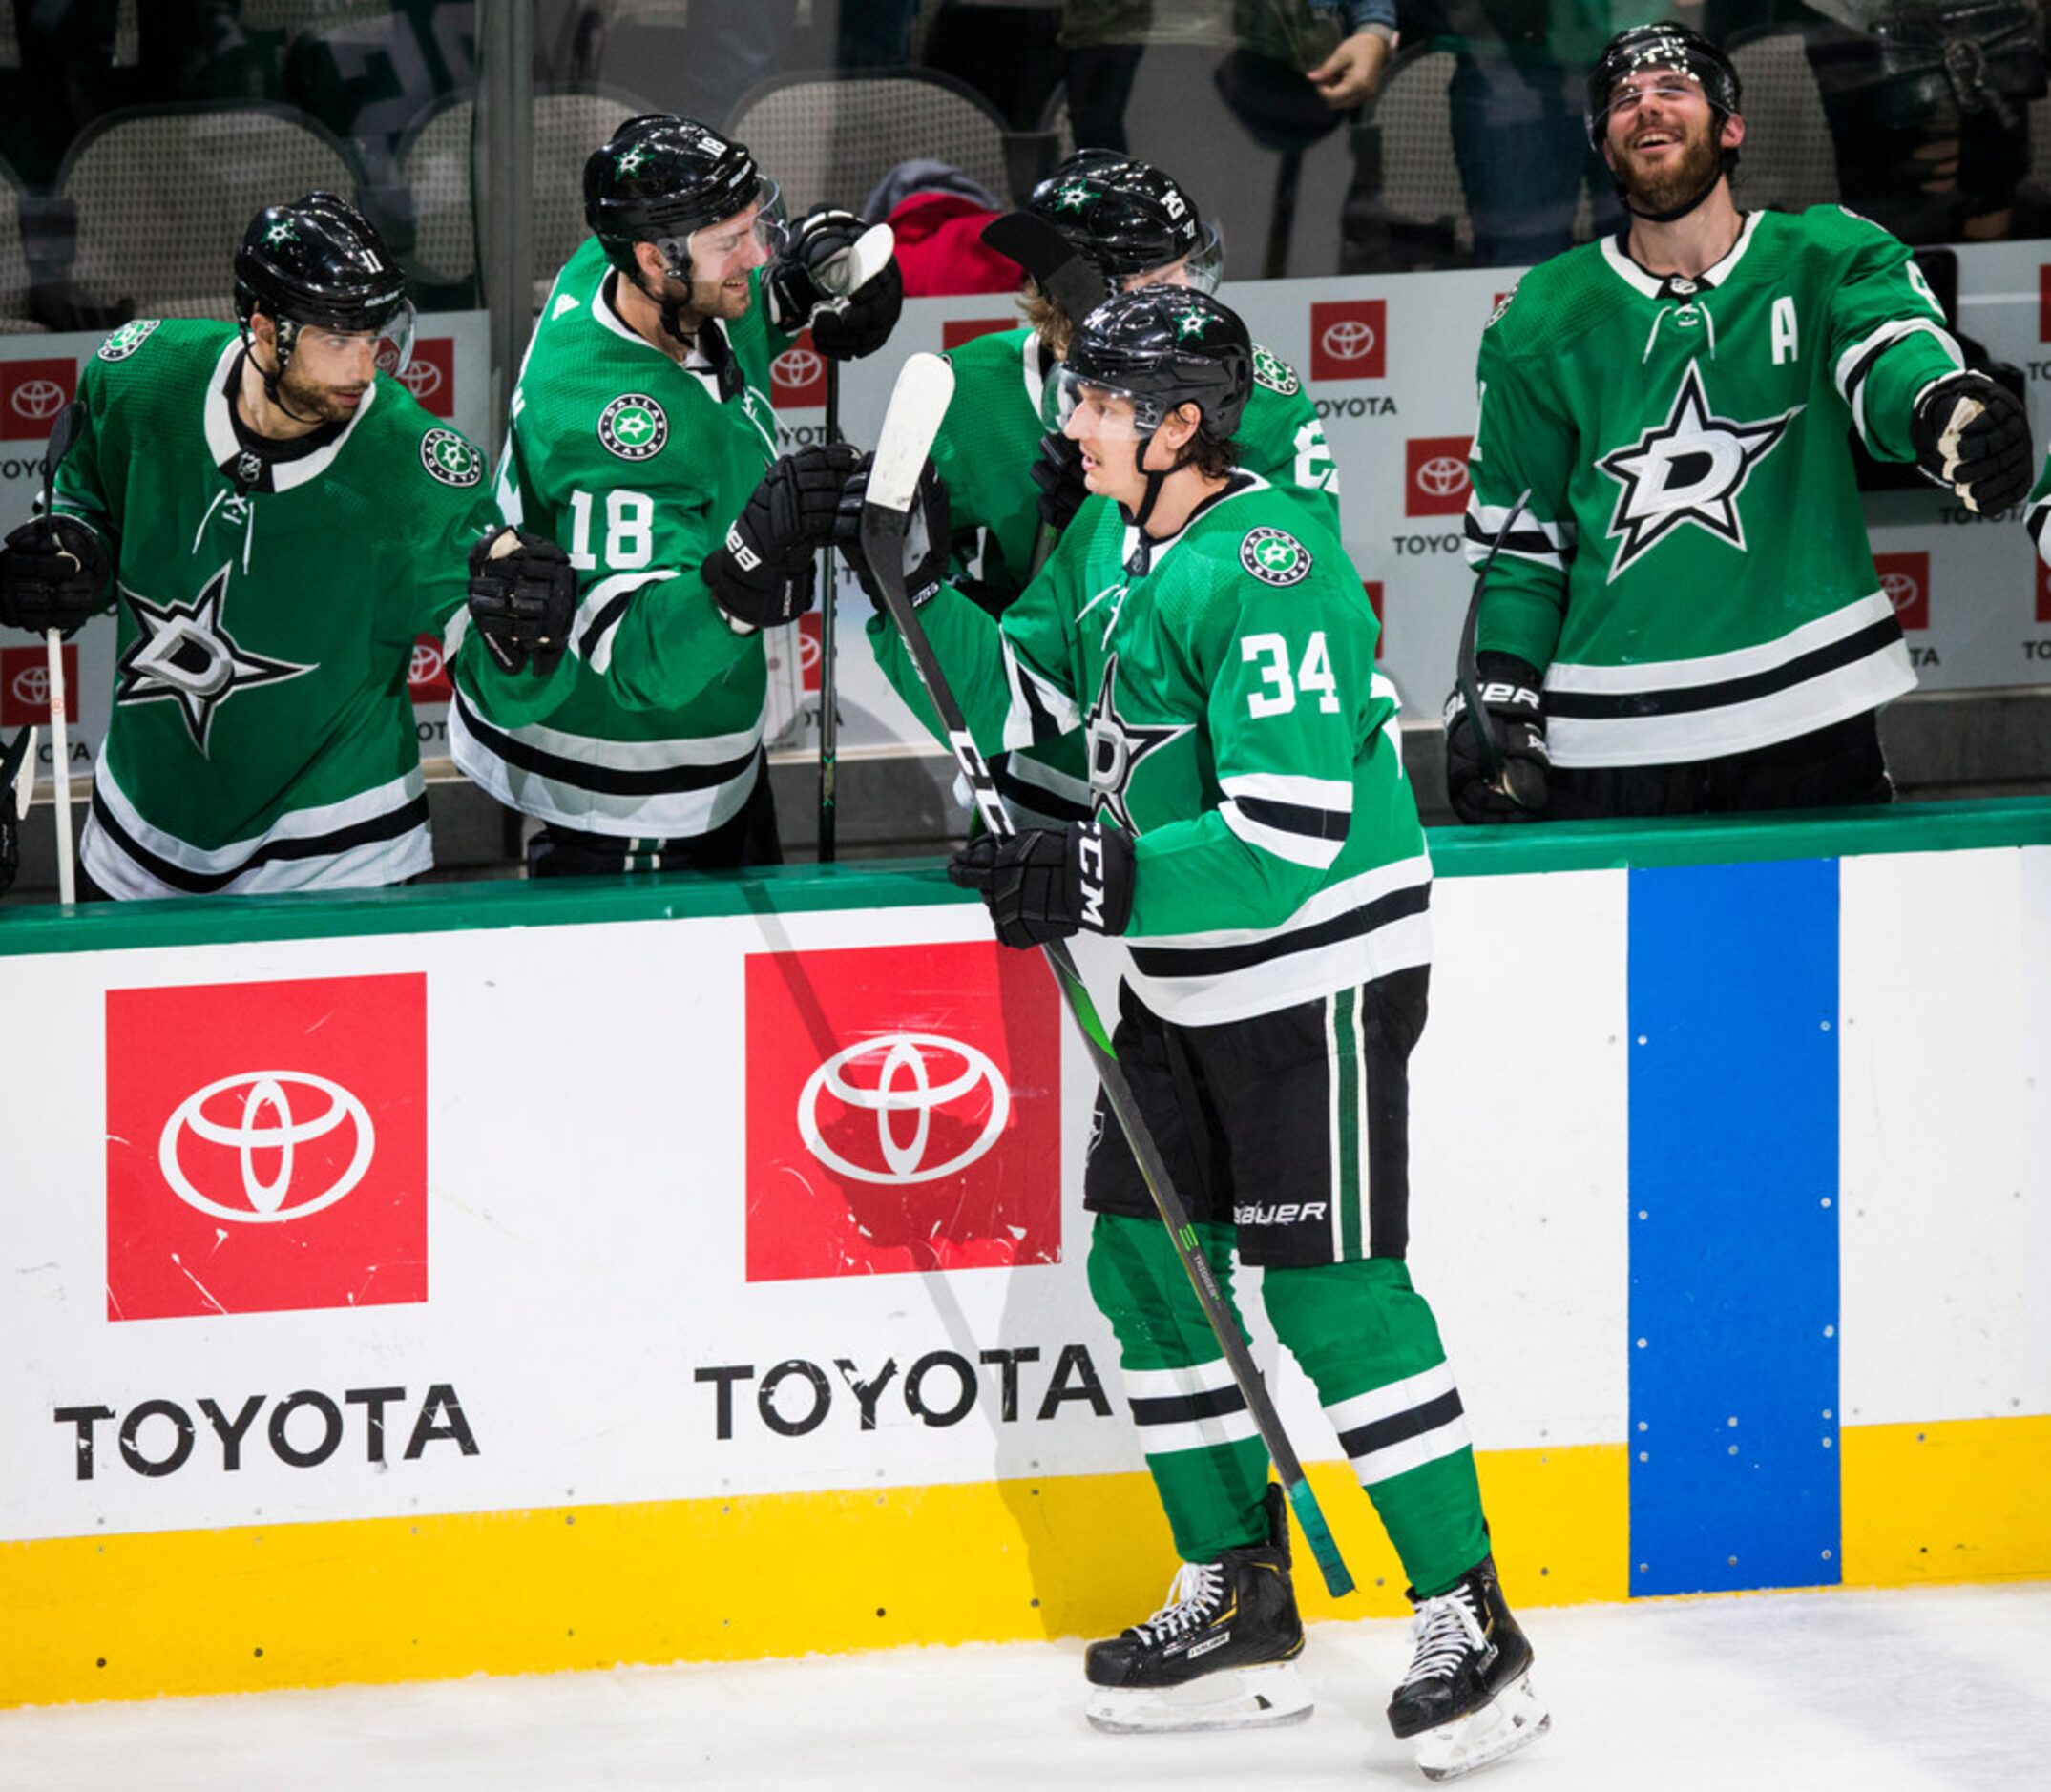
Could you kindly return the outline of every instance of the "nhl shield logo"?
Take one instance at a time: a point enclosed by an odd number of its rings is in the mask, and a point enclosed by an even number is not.
[[[123,325],[112,333],[97,350],[98,359],[112,363],[122,361],[135,353],[159,325],[160,320],[136,320]]]
[[[1301,382],[1296,370],[1281,358],[1266,347],[1255,344],[1253,356],[1253,376],[1257,384],[1283,396],[1292,395],[1300,389]]]
[[[421,440],[420,458],[425,470],[439,482],[457,489],[476,486],[483,476],[483,460],[478,451],[458,433],[437,427],[427,432]]]
[[[1292,534],[1279,529],[1265,527],[1250,531],[1241,543],[1240,557],[1244,568],[1263,583],[1275,587],[1287,587],[1302,581],[1309,573],[1313,563],[1311,554]]]
[[[659,452],[667,441],[668,429],[666,414],[654,397],[637,392],[619,396],[607,406],[598,422],[597,432],[602,445],[615,455],[632,462],[645,461]]]

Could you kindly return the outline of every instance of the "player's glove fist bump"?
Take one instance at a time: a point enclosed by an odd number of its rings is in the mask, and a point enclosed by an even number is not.
[[[1002,840],[987,833],[970,842],[949,861],[948,875],[955,885],[977,891],[989,906],[999,942],[1014,948],[1032,948],[1085,930],[1110,935],[1123,933],[1132,910],[1136,854],[1132,838],[1121,829],[1095,822],[1057,828],[1034,828]]]
[[[1462,696],[1456,688],[1449,697],[1444,713],[1449,802],[1459,821],[1472,823],[1538,820],[1545,808],[1549,754],[1538,670],[1508,653],[1483,652],[1477,657],[1479,694],[1502,759],[1500,769],[1491,778]]]
[[[103,542],[90,527],[72,517],[59,515],[24,522],[8,534],[0,551],[0,624],[41,633],[55,627],[69,636],[99,608],[108,581],[110,559]]]
[[[518,673],[531,659],[537,677],[546,677],[559,661],[567,646],[577,605],[577,578],[562,547],[539,535],[510,528],[482,538],[471,551],[468,604],[471,626],[478,632],[493,660],[509,675]]]
[[[1968,509],[1982,514],[1999,513],[2023,499],[2036,470],[2026,409],[2006,387],[1984,373],[1966,369],[1935,382],[1917,399],[1910,428],[1918,467],[1936,484],[1949,488]]]
[[[820,205],[797,222],[785,252],[766,276],[775,318],[783,327],[796,329],[809,323],[818,352],[837,361],[862,358],[882,347],[899,320],[904,297],[903,279],[893,255],[863,283],[848,287],[857,271],[848,260],[870,227],[859,217],[843,209]]]
[[[930,457],[922,466],[907,521],[902,569],[906,592],[915,608],[931,599],[947,577],[952,549],[952,506],[948,487]],[[867,501],[869,469],[867,465],[843,489],[836,544],[879,615],[887,614],[883,591],[860,541],[860,516]]]
[[[865,455],[848,444],[807,446],[773,463],[719,545],[702,562],[700,573],[728,626],[741,635],[786,625],[810,609],[816,595],[813,554],[835,542],[844,489],[865,463]]]

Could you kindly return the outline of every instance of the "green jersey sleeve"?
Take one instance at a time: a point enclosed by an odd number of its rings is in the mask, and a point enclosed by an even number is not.
[[[1315,407],[1295,368],[1269,349],[1254,346],[1254,385],[1235,439],[1242,450],[1239,464],[1294,498],[1324,527],[1336,534],[1340,529],[1340,490],[1338,470]]]
[[[1915,398],[1928,384],[1963,366],[1963,356],[1946,325],[1940,307],[1907,246],[1880,227],[1838,207],[1844,222],[1832,237],[1844,244],[1844,259],[1831,290],[1830,353],[1835,385],[1867,448],[1877,457],[1898,462],[1915,459],[1910,425]]]

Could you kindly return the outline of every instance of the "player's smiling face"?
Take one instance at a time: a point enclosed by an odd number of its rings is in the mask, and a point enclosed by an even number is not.
[[[1742,141],[1743,120],[1734,116],[1720,123],[1698,80],[1678,69],[1653,67],[1627,74],[1615,88],[1604,128],[1604,155],[1622,185],[1643,211],[1664,211],[1700,192],[1713,178],[1722,150]]]
[[[746,314],[749,302],[749,275],[771,260],[770,251],[756,224],[763,207],[753,203],[742,212],[694,233],[689,241],[692,279],[688,307],[701,317],[734,321]]]

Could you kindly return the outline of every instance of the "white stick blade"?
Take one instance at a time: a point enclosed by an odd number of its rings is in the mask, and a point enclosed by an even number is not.
[[[878,441],[866,495],[867,503],[903,514],[909,511],[915,496],[917,482],[952,397],[955,378],[951,364],[939,354],[920,353],[908,358],[896,383]]]
[[[894,253],[894,233],[887,223],[879,223],[869,228],[850,247],[825,264],[814,276],[817,285],[835,298],[848,298],[881,274]]]
[[[25,819],[31,810],[36,786],[38,732],[30,726],[15,778],[14,789],[17,819]]]

